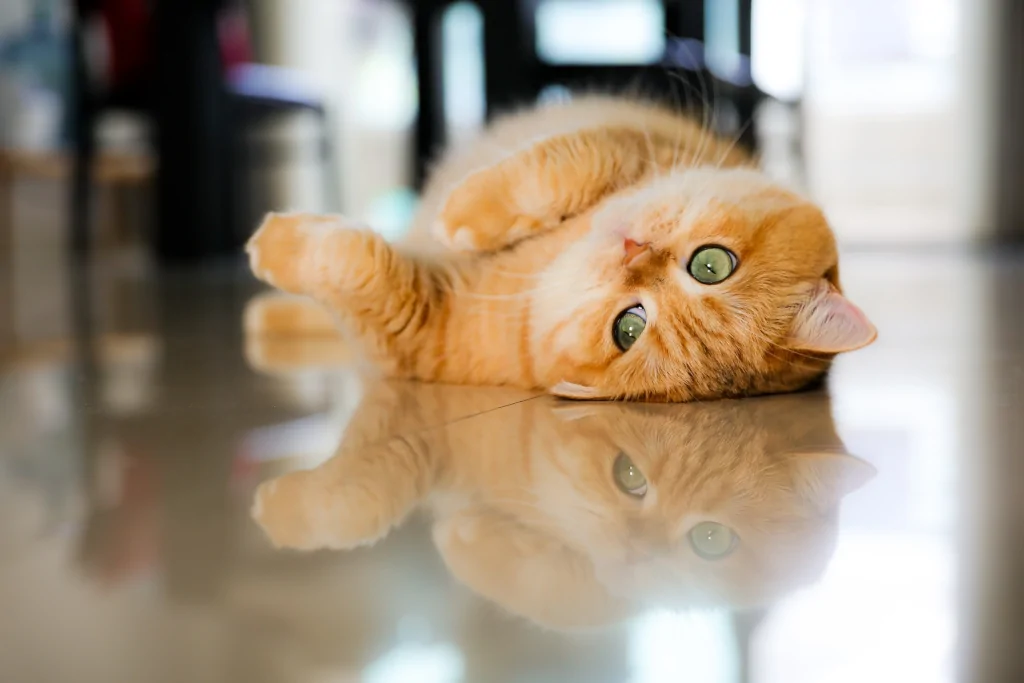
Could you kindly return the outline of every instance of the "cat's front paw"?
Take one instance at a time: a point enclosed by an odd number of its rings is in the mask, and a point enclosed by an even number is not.
[[[495,169],[486,169],[472,174],[453,190],[445,202],[433,227],[433,236],[446,247],[455,251],[494,251],[506,247],[547,227],[541,218],[524,214],[510,195],[513,190]]]
[[[250,514],[276,547],[300,550],[333,549],[349,549],[374,542],[387,533],[394,520],[389,513],[389,498],[363,485],[347,486],[318,469],[292,472],[262,484],[257,489]]]
[[[305,293],[308,288],[307,279],[324,240],[334,231],[345,228],[344,223],[338,217],[303,213],[269,213],[247,244],[246,249],[253,274],[262,281],[284,291],[294,293]]]

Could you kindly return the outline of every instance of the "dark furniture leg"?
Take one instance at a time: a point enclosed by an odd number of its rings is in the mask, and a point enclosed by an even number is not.
[[[92,170],[95,153],[95,135],[96,101],[89,85],[84,53],[83,25],[80,17],[76,16],[73,23],[71,67],[72,87],[72,114],[71,128],[73,153],[69,203],[70,243],[73,254],[82,255],[88,252],[90,239]]]
[[[534,9],[532,2],[510,2],[482,2],[484,44],[486,112],[488,119],[507,108],[532,101],[539,92],[541,84],[535,82],[535,66],[536,62],[533,25]]]
[[[1024,4],[1014,0],[1001,0],[997,5],[996,15],[997,34],[995,42],[997,81],[1000,85],[995,101],[996,113],[995,117],[997,148],[995,200],[996,241],[1002,243],[1024,244],[1024,194],[1020,191],[1024,184],[1024,129],[1021,124],[1024,119],[1024,43],[1020,40],[1024,29]]]
[[[445,123],[443,107],[443,58],[440,16],[445,3],[418,0],[409,4],[413,15],[414,43],[418,85],[419,110],[416,122],[414,184],[417,189],[422,187],[430,160],[445,140]]]
[[[216,17],[217,3],[204,0],[158,0],[155,11],[156,81],[159,85],[153,93],[159,164],[156,183],[156,249],[159,260],[167,262],[193,261],[229,251],[236,247],[230,206],[233,187],[230,181],[232,136],[230,108],[218,45]]]

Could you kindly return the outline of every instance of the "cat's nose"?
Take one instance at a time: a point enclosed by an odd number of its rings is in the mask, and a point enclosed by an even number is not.
[[[628,267],[636,262],[644,256],[649,253],[650,249],[649,243],[640,243],[628,238],[624,238],[624,254],[623,265]]]

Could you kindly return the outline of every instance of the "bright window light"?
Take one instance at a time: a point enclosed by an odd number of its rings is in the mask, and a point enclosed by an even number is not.
[[[736,683],[739,679],[738,653],[729,615],[725,610],[676,612],[658,610],[642,615],[630,624],[629,639],[629,654],[632,673],[629,683],[677,683],[682,680],[691,683]]]
[[[544,0],[538,7],[536,13],[536,48],[538,56],[546,62],[556,64],[645,64],[660,61],[665,51],[664,11],[661,3],[655,0]]]
[[[412,681],[419,683],[455,683],[462,680],[465,666],[462,654],[457,647],[448,643],[428,644],[404,644],[388,652],[367,667],[362,680],[366,683],[408,683]]]
[[[755,0],[752,6],[751,68],[753,81],[763,91],[779,100],[788,101],[796,100],[802,94],[804,79],[806,4],[807,0]]]
[[[470,132],[482,127],[485,114],[485,92],[483,49],[483,19],[479,8],[471,2],[456,2],[445,9],[442,20],[443,52],[443,91],[446,126],[449,133]]]

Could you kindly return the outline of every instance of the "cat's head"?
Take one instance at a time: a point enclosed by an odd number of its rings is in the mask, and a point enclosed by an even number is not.
[[[835,548],[838,510],[843,497],[866,482],[875,472],[869,464],[845,453],[833,425],[827,395],[818,392],[732,401],[670,405],[597,402],[558,405],[530,402],[533,420],[526,420],[529,505],[510,493],[508,481],[499,495],[476,495],[464,509],[441,516],[434,535],[448,568],[464,583],[515,613],[554,628],[591,627],[618,621],[650,606],[683,607],[713,605],[747,608],[764,605],[820,578]],[[518,457],[500,450],[512,463]]]
[[[804,387],[822,375],[835,355],[871,344],[877,333],[864,314],[841,294],[835,238],[821,211],[808,201],[776,185],[752,169],[697,169],[675,172],[610,198],[590,218],[590,233],[561,254],[542,275],[533,308],[531,338],[538,369],[553,394],[575,399],[632,398],[675,401],[790,391]]]
[[[586,453],[560,448],[532,461],[539,506],[591,562],[600,583],[616,598],[691,604],[705,602],[747,605],[760,603],[819,577],[833,552],[840,500],[874,475],[872,466],[846,453],[833,428],[827,397],[818,393],[676,406],[594,403],[561,408],[562,418],[571,421],[571,431],[586,438]]]

